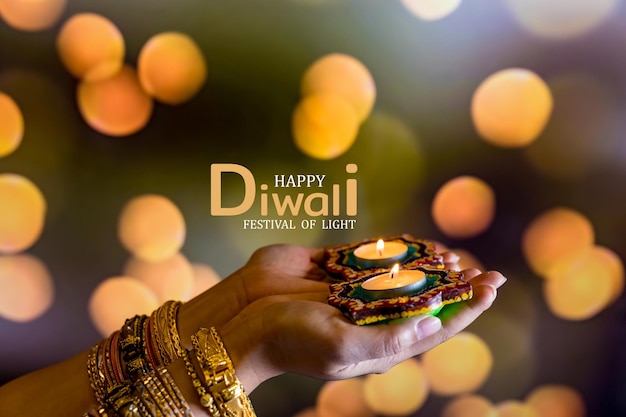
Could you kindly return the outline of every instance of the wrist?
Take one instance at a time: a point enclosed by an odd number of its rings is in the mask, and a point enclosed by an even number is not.
[[[187,349],[191,349],[191,336],[200,328],[213,326],[219,328],[223,326],[235,316],[246,305],[242,302],[241,289],[237,288],[239,280],[232,278],[226,278],[221,282],[210,290],[203,293],[182,305],[179,310],[177,320],[178,328],[182,345]]]
[[[233,364],[238,378],[248,393],[252,392],[261,383],[281,373],[269,360],[269,356],[266,352],[269,336],[263,327],[262,320],[259,316],[254,317],[250,316],[244,317],[240,315],[219,329],[223,342]]]

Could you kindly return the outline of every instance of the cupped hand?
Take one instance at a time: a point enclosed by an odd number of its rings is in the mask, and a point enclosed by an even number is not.
[[[294,372],[324,379],[342,379],[370,373],[381,373],[405,359],[420,354],[445,341],[466,327],[491,306],[497,296],[497,289],[507,280],[497,271],[482,273],[473,269],[464,271],[464,276],[473,283],[474,295],[471,300],[447,306],[440,312],[439,317],[422,316],[369,326],[357,326],[350,321],[337,309],[327,304],[328,290],[324,291],[271,296],[258,299],[247,307],[224,327],[225,343],[232,348],[238,375],[241,371],[246,389],[251,390],[264,380],[285,372]]]
[[[185,304],[179,314],[179,329],[182,341],[189,347],[190,335],[200,327],[224,325],[252,303],[263,298],[272,296],[314,293],[327,293],[330,278],[322,266],[324,258],[324,249],[279,244],[267,246],[256,251],[244,266],[212,288]],[[446,269],[457,269],[458,256],[451,252],[443,252],[443,257]]]

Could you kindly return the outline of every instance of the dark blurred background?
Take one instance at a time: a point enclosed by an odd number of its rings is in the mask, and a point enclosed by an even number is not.
[[[40,239],[27,251],[46,263],[54,284],[54,303],[43,315],[23,324],[0,318],[0,384],[86,349],[101,338],[87,312],[90,294],[102,280],[120,274],[128,256],[117,237],[117,218],[127,200],[148,192],[167,196],[181,209],[188,230],[183,252],[190,261],[209,264],[223,277],[240,267],[257,247],[278,242],[321,246],[401,233],[430,238],[473,253],[486,268],[499,270],[509,277],[493,309],[469,328],[489,344],[494,360],[493,369],[479,393],[495,402],[522,398],[536,386],[549,383],[566,384],[581,393],[591,417],[626,417],[626,301],[623,296],[589,320],[569,321],[552,315],[543,296],[542,281],[527,266],[520,247],[524,230],[537,215],[555,206],[572,207],[593,223],[596,242],[611,249],[623,259],[626,254],[624,180],[625,176],[626,48],[626,6],[617,0],[596,24],[575,21],[594,17],[593,12],[562,14],[563,34],[555,25],[555,36],[530,31],[516,15],[516,1],[467,0],[442,20],[426,21],[411,14],[400,1],[361,0],[189,1],[69,1],[59,21],[51,29],[25,33],[0,22],[0,90],[14,98],[23,112],[26,126],[23,144],[12,154],[0,159],[0,173],[19,173],[37,184],[47,201],[46,223]],[[95,12],[116,23],[126,42],[126,62],[135,64],[142,45],[156,32],[182,31],[195,40],[207,61],[207,84],[189,101],[177,107],[156,103],[150,122],[141,131],[126,137],[110,137],[94,131],[82,119],[75,100],[77,81],[62,67],[54,42],[63,21],[78,12]],[[355,230],[243,231],[240,218],[210,216],[210,163],[231,162],[247,166],[260,181],[271,181],[274,174],[324,173],[330,182],[344,184],[346,162],[359,164],[359,213]],[[301,75],[317,59],[334,51],[354,56],[367,66],[376,83],[377,95],[374,111],[362,126],[355,145],[341,157],[326,161],[311,159],[294,147],[290,125],[292,112],[299,100]],[[484,143],[473,128],[470,110],[472,96],[480,82],[498,70],[515,67],[528,68],[544,78],[553,95],[554,109],[546,130],[527,148],[503,149]],[[429,212],[436,192],[447,181],[461,175],[474,175],[490,185],[496,196],[496,213],[490,227],[479,236],[453,240],[438,229]],[[263,384],[251,396],[259,416],[290,416],[314,405],[323,382],[288,374]],[[431,394],[416,416],[438,415],[448,398]],[[247,217],[258,217],[258,202]]]

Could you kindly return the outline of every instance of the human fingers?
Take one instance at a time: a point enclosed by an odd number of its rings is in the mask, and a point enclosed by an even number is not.
[[[424,318],[419,317],[407,319],[399,323],[392,333],[387,333],[386,350],[374,351],[370,358],[347,366],[339,372],[344,377],[350,377],[374,372],[378,373],[385,372],[391,367],[409,358],[423,353],[444,342],[465,328],[481,315],[484,311],[491,306],[496,296],[496,289],[489,285],[481,285],[476,289],[474,298],[469,301],[448,306],[439,313],[438,317]],[[438,325],[435,320],[440,320]],[[378,326],[372,326],[375,330]],[[393,321],[389,326],[394,325]]]
[[[489,272],[482,273],[471,278],[469,280],[473,286],[486,285],[490,285],[497,289],[501,287],[507,280],[507,279],[504,275],[497,271],[487,271]]]
[[[485,284],[474,287],[474,293],[473,298],[467,301],[446,306],[439,314],[438,316],[442,322],[442,329],[438,332],[425,340],[425,346],[429,349],[447,340],[468,326],[493,304],[497,296],[497,289],[491,285]]]
[[[455,253],[452,251],[446,251],[441,253],[442,258],[444,263],[456,263],[460,260],[460,256],[459,256]]]
[[[460,271],[463,273],[463,280],[467,282],[478,276],[483,272],[478,269],[474,268],[471,268]]]
[[[457,271],[461,270],[457,262],[461,259],[460,258],[457,254],[451,251],[443,251],[445,252],[441,252],[441,254],[444,264],[444,268],[450,270]]]

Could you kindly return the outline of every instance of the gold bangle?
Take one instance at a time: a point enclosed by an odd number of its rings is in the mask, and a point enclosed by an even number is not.
[[[153,329],[159,352],[164,364],[166,365],[171,363],[178,358],[182,358],[185,350],[182,346],[177,326],[177,314],[182,302],[169,300],[165,303],[153,313]]]
[[[255,413],[243,386],[236,376],[234,367],[230,358],[216,329],[212,327],[211,329],[201,328],[192,337],[192,344],[196,353],[196,357],[202,371],[206,387],[210,393],[220,412],[220,416],[254,417]]]

